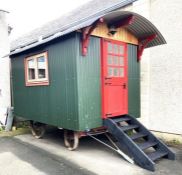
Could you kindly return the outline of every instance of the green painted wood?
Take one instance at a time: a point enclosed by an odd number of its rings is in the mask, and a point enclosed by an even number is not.
[[[137,118],[138,117],[140,117],[140,64],[141,63],[137,62],[137,46],[129,44],[127,45],[128,47],[128,107],[129,115],[130,115]]]
[[[15,55],[12,59],[13,94],[15,114],[17,116],[56,126],[73,130],[84,130],[102,126],[101,113],[101,108],[100,61],[100,39],[95,37],[91,37],[88,53],[86,57],[81,56],[80,38],[81,39],[79,34],[74,33],[56,41],[44,46],[42,46],[20,55]],[[50,84],[49,86],[43,86],[27,87],[25,86],[24,67],[24,58],[30,55],[39,53],[44,51],[48,51],[49,72]]]
[[[100,42],[100,38],[94,37],[90,37],[90,39],[88,51],[87,55],[83,57],[81,54],[81,44],[77,45],[80,46],[77,52],[78,59],[77,60],[77,69],[78,73],[77,75],[78,81],[77,86],[78,84],[78,94],[79,122],[79,127],[82,131],[83,130],[94,128],[102,126],[101,111],[101,69]],[[80,36],[78,33],[77,38],[80,44]]]
[[[25,52],[19,55],[12,56],[12,73],[13,91],[14,113],[17,116],[33,120],[67,129],[81,131],[102,126],[101,111],[101,67],[100,44],[100,38],[91,36],[87,56],[83,57],[81,54],[81,37],[79,33],[73,33],[48,44]],[[48,51],[49,70],[50,86],[41,86],[27,87],[25,86],[24,67],[24,58],[30,55],[39,53],[44,51]],[[128,81],[129,91],[129,114],[136,117],[140,117],[140,94],[139,65],[136,60],[137,47],[132,45],[128,45],[128,65],[129,77]]]
[[[29,119],[52,125],[69,129],[75,130],[79,130],[78,109],[78,104],[77,85],[76,56],[76,34],[74,33],[56,41],[46,46],[42,46],[33,50],[12,58],[12,66],[13,88],[14,110],[15,116],[23,117]],[[39,53],[48,50],[49,73],[50,81],[50,86],[43,86],[27,87],[25,86],[24,69],[24,58],[29,55]]]

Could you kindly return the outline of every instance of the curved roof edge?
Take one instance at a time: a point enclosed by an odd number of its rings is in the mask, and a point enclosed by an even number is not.
[[[164,38],[157,28],[147,19],[140,15],[136,13],[128,11],[115,11],[113,12],[107,13],[103,15],[98,16],[85,21],[69,28],[63,31],[58,32],[46,38],[40,38],[36,41],[25,46],[21,46],[15,50],[12,50],[9,55],[14,55],[35,47],[46,43],[62,36],[70,33],[79,29],[89,26],[102,17],[108,23],[112,20],[121,20],[131,15],[133,15],[135,18],[134,22],[131,24],[124,27],[127,29],[140,40],[148,36],[156,34],[154,35],[158,36],[150,42],[146,47],[147,48],[163,44],[166,44],[166,42]]]
[[[134,21],[129,25],[125,26],[125,28],[138,38],[140,40],[144,39],[152,35],[156,35],[156,39],[155,37],[151,42],[149,42],[146,47],[147,48],[153,47],[159,45],[166,44],[166,40],[165,39],[158,29],[156,28],[154,24],[152,24],[149,20],[142,16],[136,13],[128,11],[116,11],[105,15],[104,18],[105,19],[109,22],[112,19],[120,20],[125,19],[130,16],[132,16],[134,17]]]

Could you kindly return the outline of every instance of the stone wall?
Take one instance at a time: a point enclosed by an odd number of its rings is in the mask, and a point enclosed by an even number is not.
[[[182,23],[181,19],[182,15],[182,0],[165,0],[165,2],[162,0],[152,0],[151,3],[150,17],[151,21],[155,24],[164,36],[168,44],[162,46],[156,47],[150,50],[150,85],[149,116],[150,128],[153,130],[162,131],[171,133],[182,134]]]
[[[139,14],[147,18],[156,26],[166,39],[167,43],[166,45],[159,46],[145,50],[141,62],[141,117],[140,119],[149,129],[157,131],[178,134],[182,134],[182,77],[182,24],[181,20],[182,12],[182,0],[165,0],[165,2],[162,0],[139,0],[128,6],[122,10],[130,10]]]

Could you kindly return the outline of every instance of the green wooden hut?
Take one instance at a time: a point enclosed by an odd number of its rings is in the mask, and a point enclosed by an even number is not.
[[[102,2],[93,1],[98,4],[93,6],[92,1],[90,3],[77,10],[73,11],[70,15],[51,22],[44,26],[13,42],[10,55],[12,68],[12,100],[14,108],[14,115],[31,121],[32,130],[34,135],[38,137],[42,136],[43,130],[45,124],[52,125],[65,130],[65,144],[71,150],[76,148],[78,144],[78,138],[85,135],[103,132],[110,132],[117,139],[120,144],[125,144],[135,161],[141,166],[147,169],[154,170],[154,160],[163,157],[174,158],[174,154],[142,125],[135,118],[140,117],[140,60],[144,49],[166,43],[162,35],[151,22],[138,14],[127,11],[115,10],[132,2],[129,1],[122,1],[106,8],[103,3],[103,8],[98,10]],[[155,152],[148,154],[143,151],[150,147],[155,148]],[[142,138],[144,141],[140,145],[135,141]],[[73,146],[69,141],[70,137],[74,140]],[[69,131],[72,131],[74,138],[70,136]],[[129,130],[131,135],[127,135]],[[78,14],[78,10],[82,12]]]

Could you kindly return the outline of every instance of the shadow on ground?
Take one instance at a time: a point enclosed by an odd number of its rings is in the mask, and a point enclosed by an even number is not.
[[[66,159],[54,154],[54,152],[49,152],[47,151],[43,148],[38,147],[33,144],[27,143],[15,137],[4,137],[0,138],[0,167],[3,167],[3,171],[1,168],[0,175],[13,175],[11,174],[17,175],[21,175],[27,174],[25,175],[39,174],[44,175],[42,174],[49,175],[83,175],[94,175],[94,173],[92,173],[85,169],[67,160]],[[55,137],[53,133],[52,132],[53,136],[50,140],[55,140],[56,142],[63,143],[61,138]],[[55,135],[59,136],[59,132]],[[46,135],[47,140],[50,136],[50,133],[48,138]]]
[[[165,159],[158,161],[156,167],[156,172],[150,172],[141,168],[136,165],[132,165],[124,160],[116,153],[101,144],[90,138],[86,137],[81,139],[79,149],[76,151],[71,152],[67,150],[64,146],[63,139],[63,133],[59,130],[52,130],[47,133],[43,139],[38,140],[32,137],[30,134],[18,136],[11,138],[0,138],[0,162],[3,161],[2,154],[10,152],[23,162],[27,163],[37,170],[29,170],[30,175],[34,171],[34,175],[37,174],[55,175],[59,174],[70,175],[85,175],[89,174],[114,175],[126,174],[129,175],[172,175],[182,175],[182,160],[180,157],[177,161],[172,161]],[[10,174],[18,175],[25,174],[22,169],[21,173],[8,173]],[[12,166],[10,169],[7,165],[8,170],[14,170]],[[8,161],[13,167],[12,162],[15,160]],[[14,166],[18,166],[15,161]],[[1,162],[0,166],[3,166]]]

